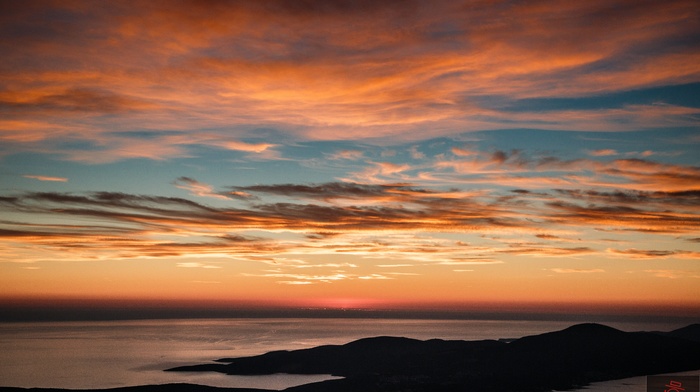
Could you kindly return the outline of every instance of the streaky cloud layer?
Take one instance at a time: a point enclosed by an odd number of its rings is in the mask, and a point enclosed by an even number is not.
[[[676,99],[638,102],[619,93],[632,90],[697,83],[700,73],[698,14],[695,2],[678,0],[665,2],[597,1],[575,4],[563,1],[515,3],[496,2],[383,2],[379,4],[313,1],[295,5],[283,1],[218,3],[180,1],[139,3],[120,1],[106,3],[33,1],[5,6],[2,19],[3,82],[0,99],[5,124],[1,137],[7,149],[37,150],[87,162],[106,162],[135,158],[161,159],[187,154],[191,146],[215,142],[222,147],[255,152],[265,151],[271,145],[241,140],[255,136],[256,127],[274,126],[300,139],[416,139],[453,134],[457,131],[520,128],[614,131],[697,125],[698,105]],[[510,110],[522,100],[562,99],[607,94],[622,98],[611,106],[592,109],[572,106]],[[87,142],[96,153],[75,152],[58,141],[67,139]],[[132,130],[153,130],[152,140],[135,139]]]
[[[563,304],[653,309],[664,307],[700,314],[697,292],[700,218],[700,8],[695,0],[643,1],[368,1],[80,1],[31,0],[0,3],[0,298],[88,298],[114,301],[163,300],[287,306],[386,306],[466,308],[472,305],[514,308],[519,304]]]

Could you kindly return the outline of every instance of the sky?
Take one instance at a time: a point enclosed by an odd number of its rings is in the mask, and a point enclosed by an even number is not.
[[[700,316],[700,9],[696,1],[342,1],[0,1],[0,304],[108,304],[302,308],[359,309],[597,311]]]

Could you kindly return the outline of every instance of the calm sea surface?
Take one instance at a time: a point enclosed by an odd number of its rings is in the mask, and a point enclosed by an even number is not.
[[[275,350],[307,348],[324,344],[343,344],[359,338],[374,336],[401,336],[422,339],[436,338],[470,340],[514,338],[562,329],[574,324],[568,321],[410,320],[356,319],[232,319],[164,320],[15,323],[0,323],[0,386],[70,388],[81,389],[184,382],[223,387],[244,387],[278,389],[328,379],[328,376],[275,375],[271,376],[231,376],[215,373],[186,373],[162,372],[168,368],[182,365],[205,363],[219,358],[255,355]],[[683,325],[657,323],[645,324],[626,322],[613,322],[605,324],[627,331],[650,330],[671,330]]]

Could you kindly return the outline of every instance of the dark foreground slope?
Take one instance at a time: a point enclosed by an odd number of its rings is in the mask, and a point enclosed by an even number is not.
[[[219,360],[219,364],[200,365],[176,368],[170,371],[212,371],[241,375],[285,373],[306,374],[332,374],[346,378],[290,388],[294,392],[329,391],[465,391],[541,391],[567,388],[592,382],[643,375],[698,369],[700,365],[700,343],[689,336],[671,333],[664,335],[642,332],[628,333],[598,324],[580,324],[560,331],[522,338],[510,343],[495,341],[454,341],[434,340],[422,341],[404,338],[382,337],[363,339],[340,346],[323,346],[304,350],[271,352],[260,356]]]
[[[25,392],[29,391],[36,392],[57,392],[68,391],[91,392],[274,392],[268,390],[258,389],[236,388],[222,388],[183,383],[172,383],[174,384],[136,386],[105,389],[86,389],[74,390],[46,388],[26,388],[4,387],[0,387],[0,391],[5,392]]]
[[[662,335],[676,337],[691,340],[698,342],[700,342],[700,324],[694,324],[669,332],[661,332]]]
[[[380,337],[363,339],[343,345],[331,345],[296,351],[278,351],[251,357],[220,359],[219,363],[174,368],[167,371],[212,371],[238,375],[259,375],[279,373],[308,374],[333,374],[345,378],[288,388],[287,392],[299,392],[470,391],[489,392],[562,390],[592,382],[636,376],[700,369],[700,326],[696,325],[667,333],[635,332],[624,332],[598,324],[581,324],[559,331],[521,338],[509,343],[491,340],[473,341],[418,340],[392,337]],[[187,384],[171,384],[111,389],[112,392],[234,392],[252,392],[256,390],[206,387]],[[0,388],[0,392],[25,391],[18,388]]]

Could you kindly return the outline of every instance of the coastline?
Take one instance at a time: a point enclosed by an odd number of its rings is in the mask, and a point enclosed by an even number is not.
[[[285,388],[288,392],[362,391],[458,391],[467,386],[495,391],[518,389],[525,391],[547,390],[602,391],[642,385],[646,374],[668,374],[683,370],[690,374],[698,374],[693,369],[700,369],[700,323],[669,332],[625,332],[599,324],[578,324],[563,330],[528,336],[513,340],[454,341],[437,339],[423,340],[393,337],[366,338],[341,345],[328,345],[290,351],[274,351],[250,357],[222,358],[212,363],[163,369],[172,372],[215,372],[231,375],[278,375],[282,373],[310,375],[332,374],[338,378]],[[251,392],[271,391],[273,389],[216,387],[187,383],[168,383],[111,388],[87,388],[79,391],[165,392],[212,391]],[[3,392],[34,391],[69,391],[78,389],[0,387]],[[583,389],[572,389],[585,384]]]
[[[648,374],[650,375],[639,376],[591,383],[581,388],[567,391],[568,392],[633,392],[644,391],[646,387],[647,376],[650,376],[654,374]],[[696,376],[700,375],[700,368],[695,370],[669,373],[663,373],[663,375],[669,375],[680,376],[685,375],[692,376]]]

